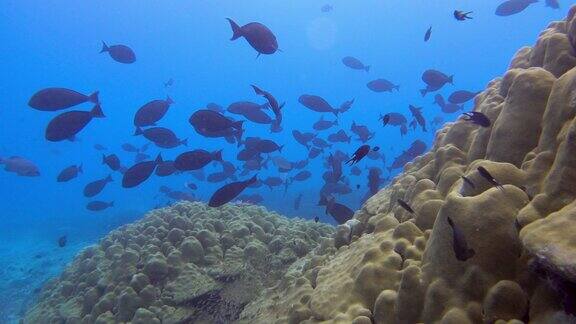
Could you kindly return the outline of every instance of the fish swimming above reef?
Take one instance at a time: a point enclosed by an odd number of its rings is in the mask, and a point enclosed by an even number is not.
[[[107,177],[93,181],[84,186],[83,193],[85,197],[92,197],[98,195],[104,189],[107,184],[113,181],[111,175],[108,175]]]
[[[59,237],[59,238],[57,242],[58,246],[62,248],[66,246],[67,242],[67,236],[66,235]]]
[[[334,197],[329,198],[323,195],[322,195],[318,204],[318,205],[322,206],[326,206],[325,213],[330,215],[340,224],[345,224],[348,220],[352,219],[354,215],[354,211],[342,204],[336,202]]]
[[[43,111],[55,111],[65,109],[88,102],[96,104],[100,103],[98,98],[99,92],[97,91],[89,95],[82,94],[74,90],[63,88],[45,88],[35,93],[31,98],[28,103],[29,106],[35,109]]]
[[[539,0],[508,0],[501,3],[497,8],[495,12],[496,16],[509,16],[520,13],[526,9],[530,4],[537,3]]]
[[[453,13],[454,18],[459,21],[464,21],[468,19],[473,19],[473,17],[469,16],[472,12],[473,13],[472,11],[466,12],[458,10],[455,10]]]
[[[128,169],[126,171],[123,175],[122,184],[122,188],[132,188],[137,186],[147,180],[152,174],[157,166],[164,161],[159,153],[155,160],[139,162]]]
[[[188,171],[200,169],[207,165],[209,163],[213,161],[222,161],[222,149],[211,153],[205,150],[198,149],[191,151],[185,152],[179,155],[175,160],[174,165],[177,170],[184,171]]]
[[[469,186],[473,189],[475,189],[475,185],[472,180],[471,180],[467,177],[463,175],[461,177],[463,181],[463,183],[467,184]]]
[[[57,177],[57,182],[67,182],[77,177],[79,173],[83,172],[82,168],[82,164],[78,165],[73,165],[65,168],[61,171]]]
[[[103,164],[107,165],[110,169],[114,171],[118,171],[120,169],[121,165],[121,164],[120,160],[116,154],[111,154],[107,156],[105,155],[102,156],[102,164]]]
[[[233,182],[225,185],[217,190],[211,197],[208,203],[208,206],[213,207],[219,207],[231,201],[235,198],[241,193],[249,186],[257,181],[257,175],[252,176],[254,177],[244,181]]]
[[[379,78],[381,79],[376,79],[371,81],[367,83],[367,87],[372,91],[375,92],[391,92],[394,90],[399,91],[399,85],[394,84],[390,81],[385,79]]]
[[[113,201],[109,202],[99,201],[92,201],[88,203],[87,202],[86,209],[97,212],[98,211],[102,211],[106,209],[114,206],[114,202]]]
[[[472,111],[473,112],[468,112],[463,114],[463,118],[464,120],[472,123],[473,124],[478,125],[484,127],[488,127],[492,124],[490,120],[487,116],[480,112],[476,112]]]
[[[461,104],[465,103],[474,98],[474,97],[480,93],[481,92],[472,92],[465,90],[459,90],[452,93],[451,94],[448,99],[448,102],[455,104]]]
[[[422,107],[416,107],[412,105],[409,105],[409,109],[416,122],[419,124],[424,132],[427,132],[426,127],[426,122],[421,112]]]
[[[36,177],[40,175],[39,169],[34,162],[22,157],[16,156],[12,156],[7,158],[0,158],[0,164],[4,164],[4,170],[8,172],[12,172],[17,174],[19,176],[32,177]]]
[[[411,206],[406,202],[401,199],[397,199],[397,202],[399,205],[400,206],[411,214],[415,214],[415,213]]]
[[[481,176],[494,186],[499,189],[503,191],[504,191],[504,189],[502,185],[491,175],[487,169],[481,166],[479,166],[478,165],[477,170]]]
[[[252,22],[240,27],[231,18],[226,18],[230,24],[233,32],[233,35],[231,39],[233,41],[241,37],[244,37],[251,47],[257,51],[259,56],[262,54],[272,54],[278,51],[278,45],[276,37],[269,28],[259,22]]]
[[[298,101],[305,107],[311,110],[316,112],[327,113],[333,113],[336,117],[340,111],[338,109],[334,109],[325,99],[319,96],[315,95],[304,94],[299,97]]]
[[[313,124],[313,129],[319,131],[326,130],[334,126],[338,125],[338,121],[337,119],[333,121],[325,120],[324,119],[323,114],[320,119],[321,120],[319,120]]]
[[[420,92],[422,96],[425,96],[427,93],[432,92],[439,90],[447,84],[453,84],[453,75],[449,76],[443,72],[433,69],[428,69],[423,73],[421,78],[423,82],[427,85],[425,89],[421,89]]]
[[[45,132],[45,138],[49,141],[56,142],[72,138],[77,134],[94,118],[104,118],[105,116],[102,111],[99,104],[96,104],[91,111],[68,111],[57,116],[50,121]]]
[[[170,107],[173,103],[172,98],[168,97],[164,100],[154,100],[147,103],[140,108],[136,113],[134,119],[134,125],[138,127],[153,126],[165,115]]]
[[[424,37],[424,41],[427,42],[429,41],[431,36],[432,30],[432,26],[430,26],[426,32]]]
[[[136,62],[136,56],[133,50],[129,47],[125,45],[120,45],[122,44],[109,46],[104,42],[102,42],[102,48],[100,53],[108,53],[113,60],[120,63],[129,64]]]
[[[453,250],[457,259],[460,261],[465,261],[471,258],[475,255],[475,249],[469,248],[464,234],[459,227],[456,226],[451,218],[447,216],[447,220],[453,232]]]
[[[360,146],[353,154],[351,158],[345,163],[348,164],[353,165],[357,163],[363,159],[370,151],[371,149],[370,145],[364,145]]]
[[[350,56],[347,56],[342,59],[342,63],[346,66],[352,69],[357,70],[363,70],[367,72],[369,72],[370,68],[370,66],[365,65],[358,59],[354,57]]]

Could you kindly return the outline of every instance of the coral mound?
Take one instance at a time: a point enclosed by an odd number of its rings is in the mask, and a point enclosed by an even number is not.
[[[307,221],[287,219],[268,212],[263,208],[249,205],[229,205],[214,210],[201,203],[180,203],[171,207],[152,211],[143,220],[113,231],[97,245],[84,250],[60,277],[46,285],[40,295],[39,302],[25,315],[24,323],[151,323],[228,323],[237,319],[244,306],[257,297],[263,289],[276,284],[290,266],[301,261],[301,257],[316,249],[315,254],[322,255],[334,249],[328,237],[334,232],[332,227]]]
[[[335,247],[339,249],[333,254],[312,256],[302,271],[285,277],[281,285],[267,291],[264,297],[245,307],[240,318],[251,323],[481,323],[576,323],[576,56],[576,7],[572,7],[565,21],[554,22],[541,34],[535,45],[519,50],[505,75],[490,82],[485,90],[475,98],[475,111],[485,114],[491,121],[490,127],[480,127],[461,119],[447,125],[436,134],[435,144],[431,151],[409,163],[392,184],[372,197],[355,216],[356,225],[340,225],[334,236]],[[455,223],[475,255],[463,261],[456,258],[453,230],[447,219]],[[477,170],[481,165],[504,187],[496,188]],[[411,214],[397,204],[398,198],[408,203],[416,213]],[[469,185],[461,176],[465,176],[474,186]]]

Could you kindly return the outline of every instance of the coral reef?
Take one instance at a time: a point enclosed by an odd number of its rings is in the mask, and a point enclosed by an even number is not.
[[[475,98],[475,111],[485,114],[492,122],[490,127],[481,127],[462,120],[447,124],[437,132],[434,147],[427,153],[408,164],[392,184],[372,197],[355,216],[356,226],[340,225],[332,239],[338,251],[327,255],[311,255],[301,269],[290,269],[279,285],[245,307],[240,318],[249,323],[525,323],[556,323],[575,322],[576,241],[573,237],[576,229],[576,64],[576,7],[572,7],[565,21],[554,22],[541,34],[535,45],[519,50],[505,75],[490,82],[485,90]],[[453,231],[447,219],[457,225],[475,255],[463,261],[455,257]],[[477,169],[483,166],[503,187],[497,188],[483,177]],[[416,213],[410,213],[397,204],[398,198],[408,203]],[[474,186],[467,184],[461,176],[465,176]]]
[[[244,306],[257,297],[264,288],[274,285],[291,265],[298,263],[301,257],[316,249],[315,255],[322,255],[335,250],[328,237],[334,232],[331,226],[301,220],[289,220],[252,205],[230,205],[215,209],[200,203],[180,203],[170,207],[152,211],[142,220],[112,232],[98,244],[81,252],[61,276],[46,285],[40,294],[39,302],[25,315],[24,323],[151,323],[227,323],[237,319]]]

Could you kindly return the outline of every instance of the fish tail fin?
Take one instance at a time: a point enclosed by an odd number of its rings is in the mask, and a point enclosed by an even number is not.
[[[448,79],[448,83],[453,84],[453,75],[451,75]]]
[[[88,96],[88,101],[92,102],[96,104],[99,104],[99,91],[95,91],[95,92]]]
[[[170,96],[167,96],[166,100],[165,100],[168,105],[170,105],[174,103],[174,102]]]
[[[338,118],[338,115],[339,111],[337,110],[333,110],[333,112],[336,118]]]
[[[427,89],[423,89],[419,90],[423,98],[425,95],[426,97],[427,91],[428,93]]]
[[[105,42],[103,40],[102,43],[102,48],[100,52],[101,53],[106,52],[110,49],[109,48]]]
[[[104,153],[102,156],[102,164],[106,164],[106,156]]]
[[[103,112],[101,108],[100,104],[97,103],[90,112],[90,116],[93,118],[102,118],[106,117]]]
[[[186,146],[188,146],[188,140],[187,138],[185,139],[180,141],[180,144]]]
[[[257,176],[259,175],[257,174],[256,173],[253,177],[248,180],[249,184],[253,184],[254,183],[258,180]]]
[[[280,145],[278,151],[281,152],[282,152],[282,150],[284,146],[285,145],[281,145],[281,147]]]
[[[163,157],[162,159],[161,153],[159,153],[156,158],[155,161],[157,164],[162,163],[163,161]]]
[[[238,39],[238,38],[243,36],[241,27],[237,24],[231,19],[230,18],[226,18],[230,24],[231,28],[233,32],[232,38],[230,40],[232,41]]]
[[[217,151],[212,154],[212,158],[214,161],[218,161],[220,162],[224,161],[222,159],[222,150],[219,150]]]
[[[136,129],[133,135],[135,136],[142,135],[143,133],[142,129],[140,127],[136,127]]]
[[[113,177],[112,179],[111,174],[109,174],[106,178],[106,182],[113,182]]]
[[[254,90],[257,95],[262,95],[264,94],[262,90],[258,87],[254,85],[251,85],[251,86]]]
[[[243,123],[245,121],[236,121],[238,122],[234,122],[232,125],[233,128],[240,130],[242,129]]]
[[[366,72],[369,72],[370,68],[370,66],[365,66],[364,69]]]

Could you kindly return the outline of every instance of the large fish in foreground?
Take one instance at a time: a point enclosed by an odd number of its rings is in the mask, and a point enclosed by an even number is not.
[[[229,22],[233,32],[232,41],[242,37],[244,37],[253,48],[258,52],[258,56],[261,54],[272,54],[278,51],[278,44],[275,35],[264,25],[260,23],[254,22],[249,23],[243,26],[240,26],[231,19],[227,18],[228,22]]]
[[[43,111],[55,111],[65,109],[87,102],[91,102],[97,104],[99,103],[98,94],[98,90],[90,95],[85,95],[73,90],[62,88],[47,88],[39,91],[34,94],[27,104],[32,108]]]
[[[146,161],[138,163],[127,169],[123,176],[122,183],[123,188],[130,188],[135,187],[142,183],[150,177],[158,165],[164,161],[159,153],[157,157],[154,161]]]
[[[509,0],[505,1],[498,6],[495,12],[496,16],[508,16],[516,14],[521,12],[525,10],[530,4],[537,3],[539,0]]]
[[[102,111],[99,104],[98,104],[90,111],[70,111],[59,115],[50,121],[45,132],[45,137],[47,140],[55,142],[73,138],[78,133],[94,118],[104,118],[105,116]]]
[[[216,191],[212,196],[209,201],[208,205],[211,207],[218,207],[223,205],[229,202],[235,198],[241,193],[249,186],[255,183],[257,179],[256,174],[253,177],[245,181],[233,182],[225,185]]]

